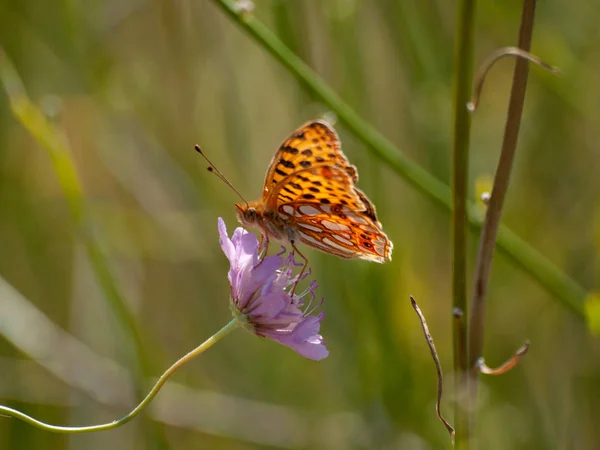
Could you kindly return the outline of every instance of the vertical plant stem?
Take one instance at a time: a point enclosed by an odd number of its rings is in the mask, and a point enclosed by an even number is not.
[[[462,393],[468,392],[468,360],[467,317],[465,313],[467,306],[466,272],[467,262],[467,219],[468,167],[471,117],[467,107],[471,94],[473,62],[475,0],[461,0],[459,4],[455,53],[453,158],[452,197],[452,242],[453,246],[452,265],[453,270],[452,289],[452,304],[455,317],[459,314],[460,320],[455,320],[453,341],[454,353],[455,387],[456,400],[455,405],[455,444],[457,449],[468,449],[471,434],[468,410],[465,402],[469,398]]]
[[[501,152],[492,191],[487,210],[486,217],[482,230],[475,274],[469,335],[470,361],[470,367],[475,367],[478,360],[482,355],[484,339],[485,303],[490,270],[504,202],[509,183],[519,133],[528,76],[528,60],[518,58],[514,70],[512,86]],[[524,0],[520,28],[518,47],[526,52],[530,51],[536,4],[536,0]],[[476,401],[477,391],[477,372],[473,372],[470,389],[473,406]]]

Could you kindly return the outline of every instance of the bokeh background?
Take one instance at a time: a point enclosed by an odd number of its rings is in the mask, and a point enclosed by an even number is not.
[[[104,0],[100,1],[4,0],[0,2],[0,44],[14,63],[33,101],[66,137],[84,188],[88,211],[124,297],[134,312],[151,368],[143,375],[150,379],[229,321],[227,262],[218,245],[217,217],[223,217],[233,232],[236,195],[208,171],[193,147],[197,142],[247,199],[258,198],[268,162],[281,141],[303,122],[331,112],[214,4],[204,0]],[[61,436],[37,430],[16,420],[0,417],[0,448],[14,450],[113,449],[450,449],[449,437],[434,412],[436,378],[433,363],[408,296],[414,294],[427,318],[446,373],[443,409],[452,422],[452,373],[449,214],[382,164],[340,123],[344,151],[360,171],[359,187],[369,194],[395,247],[393,262],[385,265],[339,259],[304,248],[325,301],[322,331],[331,353],[324,362],[312,362],[279,345],[238,330],[181,371],[157,398],[147,415],[118,430],[93,435]],[[84,425],[117,419],[135,405],[135,392],[142,390],[131,374],[135,368],[132,346],[99,286],[47,152],[12,115],[4,89],[0,91],[0,330],[0,401],[54,424]],[[254,12],[354,108],[409,157],[448,184],[450,180],[452,56],[456,3],[443,1],[257,0]],[[600,3],[550,0],[539,4],[532,51],[564,72],[560,78],[532,68],[516,165],[503,222],[590,292],[598,284],[600,132]],[[533,346],[521,365],[504,376],[482,379],[477,425],[480,449],[600,449],[600,345],[582,320],[502,254],[496,254],[488,299],[485,354],[490,366],[501,363],[528,337]],[[491,184],[501,140],[513,63],[506,58],[491,71],[473,127],[470,179],[473,200]],[[476,62],[481,62],[495,48],[516,44],[521,4],[511,0],[480,2],[477,13]],[[472,233],[469,267],[474,265],[477,239]]]

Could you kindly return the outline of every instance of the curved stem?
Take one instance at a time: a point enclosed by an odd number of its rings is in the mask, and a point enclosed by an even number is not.
[[[0,414],[4,414],[18,419],[31,425],[47,431],[64,434],[74,434],[94,432],[107,430],[119,427],[127,423],[133,419],[153,400],[169,377],[175,373],[179,368],[205,351],[232,331],[241,325],[242,321],[241,317],[236,317],[210,338],[178,360],[164,372],[147,395],[130,413],[118,420],[104,424],[78,427],[58,426],[45,423],[19,411],[5,406],[0,405]]]
[[[494,368],[487,366],[483,357],[478,360],[474,369],[485,375],[495,375],[493,376],[501,375],[507,372],[516,366],[520,359],[528,352],[530,344],[528,340],[515,352],[511,358],[498,367]]]
[[[437,391],[436,404],[435,406],[438,417],[450,434],[451,437],[454,438],[455,432],[452,426],[443,416],[441,412],[441,403],[443,392],[443,372],[437,351],[433,339],[431,335],[425,318],[416,301],[412,295],[410,297],[411,304],[417,315],[421,323],[422,329],[431,353],[436,368],[437,380]]]
[[[525,59],[556,75],[560,75],[561,73],[560,69],[546,63],[538,57],[528,52],[517,47],[504,47],[498,49],[491,53],[485,61],[481,65],[475,77],[475,80],[473,96],[467,107],[470,112],[475,112],[478,107],[480,95],[486,78],[488,73],[496,62],[502,58],[508,56],[512,56]]]

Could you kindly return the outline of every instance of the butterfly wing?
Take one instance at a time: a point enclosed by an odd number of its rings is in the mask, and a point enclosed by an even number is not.
[[[294,132],[280,147],[272,161],[265,180],[263,200],[267,210],[275,212],[291,226],[301,241],[317,249],[345,258],[358,258],[381,262],[391,260],[392,243],[383,232],[376,216],[375,207],[365,194],[354,186],[358,178],[356,168],[351,165],[341,150],[338,135],[326,122],[314,121],[304,125]]]
[[[318,166],[294,172],[288,175],[272,189],[266,203],[268,209],[273,211],[280,210],[282,206],[298,203],[313,203],[319,205],[330,205],[324,209],[332,209],[334,205],[348,208],[355,211],[360,211],[368,209],[361,198],[362,193],[356,189],[346,171],[336,167],[324,166]]]
[[[330,125],[323,121],[313,121],[307,123],[299,128],[287,139],[282,143],[271,162],[265,178],[262,198],[268,208],[275,209],[278,203],[289,201],[290,193],[281,189],[281,184],[285,181],[289,185],[289,176],[293,174],[299,175],[308,172],[312,169],[324,169],[331,168],[341,173],[341,177],[337,177],[344,183],[343,189],[348,185],[352,185],[358,181],[358,175],[355,167],[351,165],[341,150],[340,142],[337,134]],[[351,183],[345,183],[347,178]],[[312,187],[319,188],[318,184]]]
[[[366,211],[358,211],[339,204],[325,205],[313,202],[300,202],[296,203],[280,205],[280,214],[284,215],[293,210],[295,231],[301,242],[320,250],[347,259],[358,258],[382,263],[391,260],[393,245],[382,230],[381,225],[370,218]]]

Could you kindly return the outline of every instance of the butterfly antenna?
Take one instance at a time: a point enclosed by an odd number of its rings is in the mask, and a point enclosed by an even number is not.
[[[197,143],[195,146],[195,150],[206,160],[209,165],[207,169],[210,172],[216,175],[220,179],[235,192],[246,205],[248,208],[249,206],[248,202],[245,199],[229,180],[224,176],[208,158],[204,153],[200,147]]]

